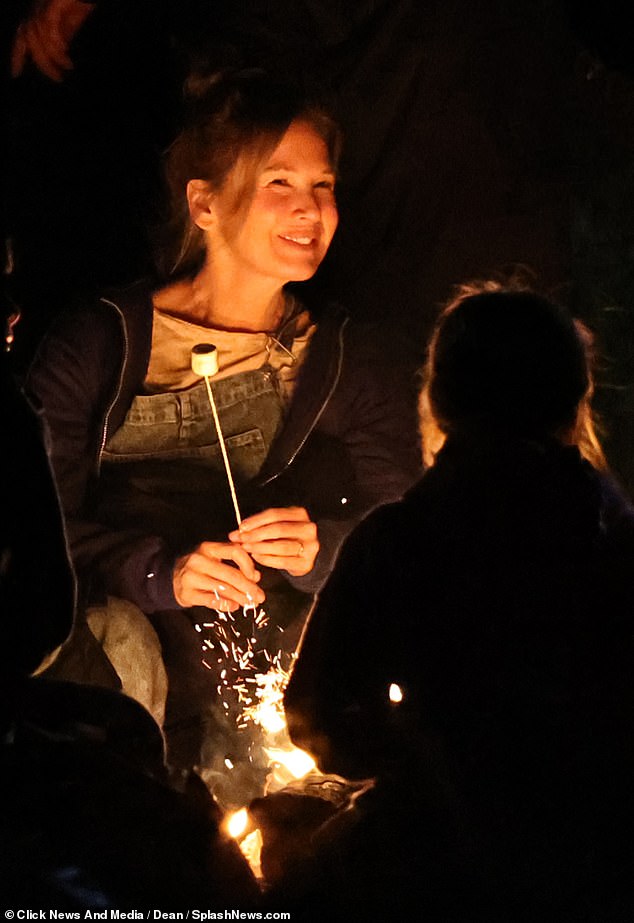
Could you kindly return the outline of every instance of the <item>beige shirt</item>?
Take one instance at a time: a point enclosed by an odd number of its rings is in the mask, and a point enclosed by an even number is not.
[[[224,378],[238,373],[259,369],[267,362],[275,370],[285,398],[290,399],[296,378],[307,347],[316,328],[307,310],[286,323],[295,323],[295,332],[292,340],[286,348],[271,334],[256,332],[233,332],[216,329],[181,319],[154,308],[150,361],[144,383],[145,393],[152,394],[187,389],[202,379],[191,370],[191,349],[201,343],[213,344],[217,350],[219,370],[214,379]],[[278,335],[283,337],[283,330]]]

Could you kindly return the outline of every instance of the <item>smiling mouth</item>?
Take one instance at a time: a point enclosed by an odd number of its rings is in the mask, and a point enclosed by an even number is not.
[[[297,235],[280,235],[281,239],[303,246],[308,246],[312,244],[315,240],[315,238],[311,236]]]

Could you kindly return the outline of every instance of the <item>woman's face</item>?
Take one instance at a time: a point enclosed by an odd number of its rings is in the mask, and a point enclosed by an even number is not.
[[[326,143],[308,122],[297,121],[292,123],[255,178],[251,193],[244,191],[244,174],[248,167],[247,156],[238,161],[220,192],[213,194],[210,206],[210,224],[205,230],[210,263],[216,269],[241,276],[258,277],[278,284],[309,279],[314,274],[326,254],[339,221],[334,192],[335,176],[330,162]],[[242,190],[242,200],[236,210],[236,201]]]

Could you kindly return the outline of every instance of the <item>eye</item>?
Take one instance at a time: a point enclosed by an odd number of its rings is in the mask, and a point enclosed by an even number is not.
[[[324,180],[315,184],[314,188],[321,189],[325,189],[334,193],[335,185],[334,181],[330,180]]]
[[[268,185],[273,186],[290,186],[288,179],[281,177],[277,177],[269,181]]]

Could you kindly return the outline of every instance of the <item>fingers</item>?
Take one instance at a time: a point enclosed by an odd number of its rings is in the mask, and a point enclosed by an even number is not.
[[[16,78],[22,73],[26,60],[27,48],[24,36],[24,26],[20,25],[16,33],[11,51],[10,68],[10,73],[12,78]]]
[[[257,582],[261,577],[249,555],[242,548],[225,543],[206,542],[201,544],[194,552],[181,558],[176,562],[173,578],[174,593],[178,603],[186,607],[198,605],[221,611],[234,611],[243,606],[262,603],[265,597]],[[223,563],[228,560],[234,563]]]
[[[288,508],[271,508],[243,520],[238,530],[231,532],[228,537],[233,542],[239,543],[247,550],[247,546],[263,542],[287,539],[297,542],[311,541],[316,538],[316,525],[312,523],[306,510],[300,507],[290,507]],[[280,546],[279,553],[288,555],[297,554],[297,543],[294,547],[285,552]]]
[[[236,564],[240,571],[248,581],[254,581],[259,580],[260,574],[255,567],[248,553],[238,546],[223,542],[203,542],[197,548],[194,553],[199,554],[210,561],[219,561],[228,560],[232,561]]]
[[[21,74],[29,56],[37,68],[46,76],[55,82],[60,82],[63,78],[66,71],[72,68],[72,63],[63,49],[59,50],[54,41],[50,43],[48,35],[42,33],[41,25],[36,19],[20,25],[16,34],[11,55],[11,75],[15,78]]]
[[[243,521],[239,529],[229,534],[230,541],[237,543],[256,561],[264,566],[285,570],[296,576],[304,575],[312,570],[319,548],[317,526],[310,519],[306,510],[300,507],[268,509]]]
[[[316,553],[309,556],[299,555],[287,556],[253,553],[253,559],[263,566],[279,570],[283,570],[294,576],[303,576],[312,570],[316,556]]]
[[[310,518],[306,509],[302,507],[285,507],[281,508],[269,508],[261,512],[242,520],[238,531],[242,533],[251,531],[265,525],[282,522],[289,522],[293,521],[302,522],[310,522]]]
[[[29,56],[42,74],[55,82],[61,82],[67,72],[73,69],[73,63],[69,54],[69,46],[74,36],[93,8],[92,4],[81,3],[76,0],[50,0],[47,4],[22,23],[17,29],[11,53],[11,76],[15,78],[21,74]]]

